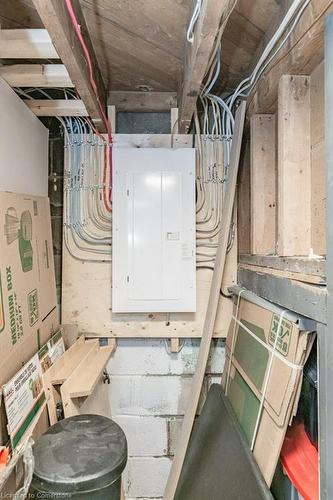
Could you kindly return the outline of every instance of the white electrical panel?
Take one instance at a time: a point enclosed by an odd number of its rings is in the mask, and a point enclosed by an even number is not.
[[[195,218],[195,149],[165,149],[139,148],[123,149],[114,149],[113,155],[114,163],[113,196],[112,311],[116,313],[127,312],[194,312],[196,308]]]

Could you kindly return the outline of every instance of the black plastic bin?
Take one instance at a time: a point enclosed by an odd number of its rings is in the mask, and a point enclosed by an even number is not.
[[[304,368],[304,375],[298,415],[304,422],[305,429],[312,444],[318,448],[318,402],[317,395],[318,387],[317,364],[317,347],[315,342]]]
[[[127,444],[125,435],[121,428],[113,421],[105,417],[94,415],[80,415],[62,420],[51,427],[37,441],[33,449],[35,461],[35,466],[29,498],[49,498],[63,499],[67,498],[99,500],[119,500],[121,493],[121,475],[127,461]]]

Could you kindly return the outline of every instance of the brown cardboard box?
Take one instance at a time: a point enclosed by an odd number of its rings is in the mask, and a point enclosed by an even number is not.
[[[43,319],[39,329],[38,330],[38,340],[39,348],[46,344],[49,339],[53,336],[55,332],[59,330],[59,311],[57,306],[51,310],[49,314]]]
[[[300,330],[296,315],[289,312],[282,321],[277,342],[277,352],[280,357],[274,356],[271,372],[268,381],[263,408],[253,451],[255,457],[266,481],[269,486],[273,477],[287,428],[297,406],[302,378],[302,370],[293,368],[283,361],[303,366],[312,346],[313,336],[307,332]],[[227,393],[249,445],[251,444],[263,394],[263,389],[268,370],[271,354],[267,349],[256,340],[241,326],[237,323],[235,331],[234,346]],[[280,311],[270,309],[270,303],[266,303],[267,307],[263,307],[242,298],[239,305],[238,318],[250,331],[266,345],[273,347],[276,337],[280,316]],[[226,344],[226,361],[223,375],[222,384],[226,389],[226,381],[230,363],[230,355],[234,330],[234,321],[232,321],[230,327]]]
[[[56,293],[53,261],[52,238],[49,211],[49,202],[47,198],[1,192],[0,197],[0,350],[1,354],[0,365],[0,386],[8,380],[38,351],[38,330],[42,329],[43,320],[56,306]]]

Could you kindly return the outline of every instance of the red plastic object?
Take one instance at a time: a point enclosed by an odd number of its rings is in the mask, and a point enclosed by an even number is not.
[[[305,500],[319,500],[319,483],[318,460],[318,452],[309,439],[302,423],[297,423],[288,429],[281,453],[281,461],[284,469],[290,480],[295,487]]]
[[[9,450],[8,448],[4,448],[0,450],[0,469],[4,468],[7,464],[9,456]]]

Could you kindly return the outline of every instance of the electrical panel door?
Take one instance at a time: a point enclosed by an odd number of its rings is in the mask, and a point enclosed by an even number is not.
[[[112,249],[112,312],[194,312],[196,308],[195,230],[195,150],[187,148],[178,149],[136,148],[127,149],[115,148],[113,152],[113,228]]]

